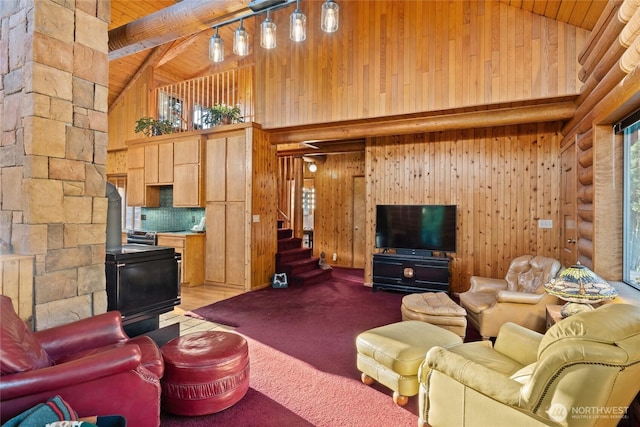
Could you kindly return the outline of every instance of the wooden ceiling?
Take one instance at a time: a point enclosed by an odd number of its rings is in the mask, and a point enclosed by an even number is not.
[[[177,39],[155,49],[162,50],[153,57],[156,74],[167,81],[180,81],[236,67],[241,62],[239,58],[234,58],[229,49],[225,56],[225,63],[213,65],[208,58],[208,42],[214,31],[209,28],[200,32]],[[500,0],[502,3],[573,25],[590,30],[594,27],[607,2],[606,0]],[[111,60],[109,72],[109,106],[113,105],[133,77],[154,51],[154,47],[139,52]],[[177,6],[179,0],[111,0],[111,19],[109,30],[117,28],[168,7]],[[220,16],[226,16],[245,7],[248,1],[240,0],[217,0],[216,7],[220,7]],[[219,29],[222,39],[231,39],[235,26],[230,25]],[[252,22],[245,22],[245,27],[253,26]]]

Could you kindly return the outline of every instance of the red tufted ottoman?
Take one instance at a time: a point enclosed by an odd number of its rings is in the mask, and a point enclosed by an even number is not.
[[[162,388],[162,408],[168,412],[179,415],[192,416],[209,414],[221,411],[233,405],[243,398],[249,387],[249,358],[247,341],[241,336],[234,333],[215,331],[209,331],[189,334],[174,339],[165,344],[161,349],[165,365],[165,372],[161,380]]]

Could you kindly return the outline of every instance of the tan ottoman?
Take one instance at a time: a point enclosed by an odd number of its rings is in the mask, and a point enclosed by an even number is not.
[[[401,311],[403,320],[417,320],[429,323],[451,331],[458,335],[464,339],[466,332],[467,322],[465,309],[461,307],[451,300],[445,292],[431,292],[429,293],[411,294],[404,296],[402,300]]]
[[[393,390],[393,399],[396,404],[403,406],[408,402],[408,396],[415,396],[419,392],[418,370],[425,357],[428,350],[435,346],[448,348],[462,343],[462,339],[452,332],[420,321],[403,321],[371,329],[362,333],[356,338],[357,356],[357,368],[362,374],[362,381],[369,385],[376,381]]]

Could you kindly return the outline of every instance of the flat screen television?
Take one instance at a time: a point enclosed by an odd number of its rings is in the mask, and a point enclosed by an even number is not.
[[[377,248],[420,251],[456,252],[456,247],[457,206],[453,205],[376,205],[376,233],[375,244]]]

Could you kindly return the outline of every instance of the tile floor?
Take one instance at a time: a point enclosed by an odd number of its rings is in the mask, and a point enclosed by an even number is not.
[[[180,335],[182,336],[188,333],[215,330],[233,330],[233,328],[231,327],[183,315],[185,311],[176,306],[173,311],[160,315],[160,328],[171,325],[176,323],[180,323]]]

